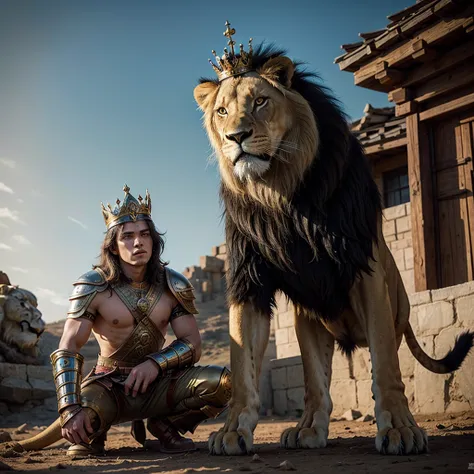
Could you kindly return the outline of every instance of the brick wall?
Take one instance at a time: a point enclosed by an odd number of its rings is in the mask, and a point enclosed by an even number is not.
[[[456,336],[467,329],[474,330],[474,281],[459,285],[412,294],[410,298],[412,309],[410,320],[418,341],[428,355],[438,359],[442,358],[453,344]],[[416,361],[403,341],[398,353],[405,392],[414,413],[431,413],[454,412],[474,409],[474,353],[469,355],[461,368],[453,374],[440,375],[432,373],[425,369]],[[330,390],[334,405],[333,414],[338,415],[349,409],[357,409],[363,413],[373,413],[374,404],[371,391],[370,356],[367,349],[358,349],[350,361],[336,350],[333,362],[333,378]],[[288,340],[293,333],[290,325],[276,329],[278,359],[272,361],[271,369],[274,409],[277,414],[297,415],[304,407],[303,371],[299,349]],[[278,314],[278,324],[288,324],[287,308],[283,306],[284,311]]]

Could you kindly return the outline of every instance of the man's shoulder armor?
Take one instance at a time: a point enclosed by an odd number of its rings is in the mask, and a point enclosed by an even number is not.
[[[75,318],[82,316],[90,303],[97,293],[103,291],[107,288],[108,284],[102,271],[98,269],[89,271],[82,275],[73,283],[74,287],[73,291],[69,298],[70,304],[68,312],[68,317]]]
[[[186,311],[192,314],[198,314],[198,311],[195,306],[194,301],[195,299],[194,288],[187,278],[180,273],[168,267],[165,267],[166,280],[169,287],[173,294]]]

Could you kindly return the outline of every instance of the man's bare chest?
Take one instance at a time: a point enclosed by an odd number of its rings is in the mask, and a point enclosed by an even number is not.
[[[141,313],[138,307],[140,299],[145,298],[150,308],[147,315],[153,324],[165,335],[169,320],[171,311],[171,307],[169,297],[166,292],[161,293],[155,296],[156,301],[151,300],[143,294],[137,293],[136,295],[130,294],[125,302],[115,291],[105,291],[101,296],[97,309],[97,316],[103,323],[111,328],[122,329],[128,329],[136,325],[138,321],[141,317]]]

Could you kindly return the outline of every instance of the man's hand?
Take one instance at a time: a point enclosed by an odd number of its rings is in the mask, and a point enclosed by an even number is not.
[[[147,360],[132,369],[124,384],[125,388],[125,393],[127,396],[131,392],[133,397],[136,397],[141,388],[141,393],[145,393],[150,383],[151,383],[156,379],[159,374],[160,370],[157,364],[151,360]]]
[[[90,420],[88,416],[83,409],[81,410],[68,421],[62,428],[61,432],[63,437],[69,441],[74,444],[79,444],[82,442],[87,443],[91,443],[87,433],[93,433],[93,429],[91,425]],[[72,406],[65,409],[65,411],[69,410],[71,411],[77,408],[77,406]]]

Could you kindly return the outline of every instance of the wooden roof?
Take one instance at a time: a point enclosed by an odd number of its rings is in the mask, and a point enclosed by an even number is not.
[[[419,0],[416,4],[388,16],[389,24],[383,29],[371,32],[358,33],[362,41],[340,46],[346,52],[334,60],[342,71],[354,72],[355,84],[363,87],[386,92],[390,91],[403,76],[407,69],[425,62],[433,57],[438,50],[448,50],[460,41],[466,41],[465,36],[474,32],[474,2],[470,0]]]
[[[359,140],[364,147],[366,154],[370,155],[374,153],[379,153],[384,151],[406,146],[406,124],[404,118],[397,118],[395,115],[395,107],[375,108],[368,103],[364,109],[364,117],[351,123],[351,128],[354,134]]]

